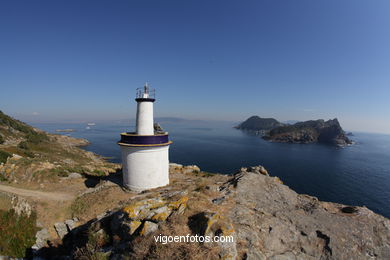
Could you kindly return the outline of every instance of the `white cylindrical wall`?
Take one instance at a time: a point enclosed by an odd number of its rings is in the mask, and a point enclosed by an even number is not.
[[[139,101],[141,102],[137,102],[137,106],[136,125],[136,133],[139,135],[153,135],[154,133],[153,111],[153,102],[147,101]]]
[[[169,145],[165,146],[141,147],[121,146],[123,169],[123,185],[128,188],[135,191],[141,191],[164,186],[169,184]]]

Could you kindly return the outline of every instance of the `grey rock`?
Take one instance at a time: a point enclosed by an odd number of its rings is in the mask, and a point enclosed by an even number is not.
[[[47,246],[47,242],[50,238],[50,235],[47,229],[45,228],[42,229],[36,233],[36,242],[34,246],[32,248],[36,250],[37,250],[43,247]]]
[[[71,173],[65,178],[70,179],[76,179],[84,177],[79,173],[73,172]]]
[[[69,231],[75,228],[76,226],[76,222],[72,219],[68,219],[70,220],[66,220],[65,223]]]
[[[142,236],[146,236],[156,231],[157,231],[158,227],[158,224],[154,223],[150,221],[145,221],[141,230],[140,233]]]
[[[194,165],[187,165],[189,166],[184,166],[182,170],[182,172],[186,174],[187,173],[200,172],[200,168],[198,166]]]
[[[61,239],[68,233],[68,229],[66,224],[62,222],[58,222],[54,224],[54,227],[58,235]]]
[[[347,206],[334,203],[322,202],[314,197],[298,194],[284,185],[277,182],[272,178],[262,174],[247,172],[241,172],[230,179],[228,187],[224,186],[222,190],[231,190],[235,203],[234,207],[230,210],[228,216],[233,222],[237,237],[237,243],[243,245],[238,250],[245,252],[253,258],[257,255],[264,255],[266,259],[369,259],[373,257],[377,259],[390,259],[390,220],[373,212],[365,207],[357,207],[353,210],[342,210]],[[250,248],[257,248],[261,251],[255,252]]]

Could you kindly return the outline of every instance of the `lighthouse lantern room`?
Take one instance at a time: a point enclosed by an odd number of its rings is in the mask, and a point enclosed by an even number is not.
[[[155,100],[155,90],[150,88],[147,84],[142,88],[137,89],[136,98],[137,105],[136,124],[136,132],[131,132],[121,133],[121,139],[118,143],[121,148],[123,170],[123,185],[127,188],[136,191],[140,191],[160,187],[169,184],[169,145],[173,142],[169,141],[168,132],[158,132],[154,130],[153,107]]]

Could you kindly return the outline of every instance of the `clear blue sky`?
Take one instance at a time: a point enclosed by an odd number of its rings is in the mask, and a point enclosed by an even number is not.
[[[0,110],[19,118],[30,121],[38,120],[43,121],[121,119],[135,116],[134,90],[147,81],[157,90],[156,115],[202,119],[242,120],[251,115],[288,120],[326,119],[338,117],[345,129],[390,133],[390,0],[351,0],[243,1],[168,1],[95,1],[64,0],[34,1],[2,0],[0,6]]]

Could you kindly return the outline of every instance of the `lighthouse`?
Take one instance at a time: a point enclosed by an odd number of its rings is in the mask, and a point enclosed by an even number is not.
[[[155,100],[155,90],[150,88],[146,83],[144,87],[137,89],[135,101],[137,102],[136,125],[136,132],[131,132],[121,133],[121,138],[118,143],[121,148],[123,170],[123,185],[130,190],[139,191],[160,187],[169,184],[169,145],[173,142],[169,141],[168,132],[159,132],[154,130],[153,107]]]

